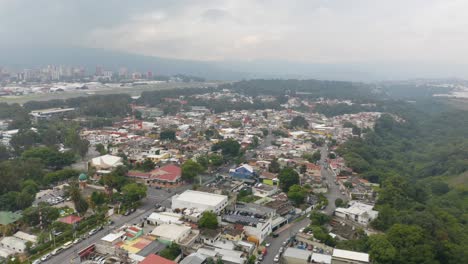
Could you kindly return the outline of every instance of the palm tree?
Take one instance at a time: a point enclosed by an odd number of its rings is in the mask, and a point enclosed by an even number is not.
[[[80,189],[77,181],[72,181],[67,189],[68,194],[73,202],[75,207],[75,209],[78,213],[81,216],[85,214],[88,209],[89,206],[86,200],[82,197]]]

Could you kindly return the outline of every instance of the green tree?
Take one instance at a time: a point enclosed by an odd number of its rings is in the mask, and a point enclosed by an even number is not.
[[[199,227],[202,228],[215,229],[218,227],[218,223],[217,216],[216,214],[210,211],[207,211],[203,212],[202,216],[199,221]]]
[[[163,140],[174,140],[176,139],[176,135],[175,131],[171,130],[165,130],[160,133],[160,139]]]
[[[279,162],[278,163],[277,159],[273,159],[270,164],[268,168],[269,172],[275,173],[279,173],[281,169]]]
[[[397,250],[395,248],[388,240],[385,235],[374,235],[370,236],[368,241],[370,250],[369,251],[370,256],[374,263],[379,264],[387,264],[394,263],[397,254]]]
[[[323,225],[327,223],[331,220],[330,216],[327,215],[320,212],[314,211],[313,211],[310,216],[310,218],[312,222],[313,225],[319,225],[319,226]]]
[[[240,143],[235,140],[230,138],[230,139],[225,140],[217,143],[212,146],[212,150],[215,151],[221,150],[221,151],[224,156],[228,156],[233,157],[239,156],[240,152]]]
[[[335,199],[335,206],[338,207],[342,207],[344,205],[344,201],[340,198],[336,198],[338,199]]]
[[[132,203],[136,202],[140,200],[145,197],[146,197],[147,188],[145,185],[137,183],[130,183],[122,187],[122,193],[125,201]]]
[[[153,162],[149,159],[145,159],[142,163],[138,163],[137,165],[137,169],[141,170],[145,172],[147,172],[152,171],[155,167],[155,163]]]
[[[95,145],[95,149],[98,153],[99,152],[100,155],[103,155],[107,154],[107,150],[106,150],[104,145],[100,143],[99,143]]]
[[[288,192],[287,194],[289,199],[293,201],[295,204],[297,206],[303,203],[305,198],[307,194],[307,191],[299,185],[295,184],[290,187]]]
[[[83,197],[79,188],[78,182],[74,181],[70,183],[68,189],[67,187],[67,192],[70,197],[72,202],[74,203],[75,209],[80,215],[84,215],[88,209],[89,206],[87,202]]]
[[[279,176],[280,186],[283,191],[287,193],[292,185],[299,184],[299,175],[293,168],[287,167],[280,171]]]
[[[309,125],[306,119],[302,116],[296,116],[291,120],[290,125],[290,127],[295,128],[308,128]]]
[[[168,247],[167,247],[161,251],[159,253],[160,256],[167,259],[172,260],[176,259],[181,253],[181,249],[180,248],[177,244],[173,243]]]
[[[181,167],[182,173],[182,178],[187,181],[191,182],[198,174],[203,172],[204,171],[203,166],[202,166],[198,163],[192,160],[188,160],[184,162]]]

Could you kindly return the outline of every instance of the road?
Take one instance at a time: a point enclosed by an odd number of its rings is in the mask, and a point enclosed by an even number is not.
[[[278,254],[280,247],[283,247],[282,243],[288,239],[292,236],[293,236],[302,228],[306,227],[310,224],[310,220],[307,218],[305,218],[297,222],[289,223],[290,227],[285,230],[281,232],[277,238],[274,238],[270,236],[268,236],[265,240],[266,243],[270,243],[270,245],[267,250],[267,254],[261,262],[269,264],[274,263],[273,259],[274,259],[275,255]]]
[[[326,160],[328,155],[328,148],[325,146],[321,148],[321,161],[320,161],[322,165],[321,173],[322,177],[324,177],[326,182],[328,186],[328,191],[325,195],[329,202],[328,206],[322,211],[328,215],[332,215],[336,207],[335,206],[335,200],[338,198],[342,198],[340,199],[346,200],[346,196],[342,195],[338,185],[335,184],[335,176],[333,172],[329,169],[328,165],[324,166],[326,164]]]
[[[77,252],[86,247],[94,243],[98,242],[101,238],[110,233],[112,229],[119,227],[125,224],[132,224],[141,223],[143,219],[154,211],[154,205],[157,203],[164,205],[162,206],[170,207],[170,198],[177,193],[180,193],[192,187],[190,184],[182,187],[174,188],[170,193],[163,189],[157,190],[153,188],[148,188],[148,193],[146,198],[142,202],[142,206],[133,213],[127,216],[117,215],[111,217],[114,221],[113,225],[107,226],[102,230],[90,237],[73,246],[65,250],[43,263],[52,264],[80,263]]]
[[[290,223],[287,229],[281,232],[277,238],[267,237],[265,240],[266,243],[270,243],[270,247],[267,249],[268,253],[262,261],[262,263],[274,263],[273,259],[277,253],[278,254],[280,247],[282,247],[282,243],[295,234],[302,228],[307,227],[311,222],[307,217],[297,222]],[[329,187],[328,191],[325,195],[329,201],[329,205],[322,211],[328,215],[332,215],[335,209],[335,205],[334,203],[335,199],[339,198],[346,199],[341,193],[339,189],[338,185],[335,184],[335,177],[333,173],[328,168],[328,166],[325,166],[328,153],[327,147],[321,147],[321,161],[322,167],[321,174],[324,178]]]

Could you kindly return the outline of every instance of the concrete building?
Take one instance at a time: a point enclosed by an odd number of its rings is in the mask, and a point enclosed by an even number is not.
[[[228,198],[226,195],[222,195],[204,192],[188,190],[178,195],[174,195],[172,198],[172,210],[186,208],[194,208],[201,212],[206,211],[210,211],[214,212],[218,214],[224,210],[228,204]]]
[[[355,201],[350,201],[350,207],[346,208],[338,208],[334,211],[336,216],[343,219],[352,221],[362,225],[368,225],[372,220],[377,218],[378,214],[378,211],[373,210],[373,205],[370,205]]]
[[[75,111],[75,108],[52,108],[50,109],[46,109],[31,111],[30,114],[34,121],[37,122],[43,120],[48,120],[54,118],[58,118],[68,113]]]
[[[157,213],[155,212],[148,216],[147,221],[150,224],[154,225],[171,224],[183,224],[183,221],[181,220],[182,216],[181,214],[173,213],[169,212],[165,212]]]
[[[308,264],[309,262],[308,261],[310,257],[311,259],[311,252],[307,250],[297,249],[298,248],[287,247],[282,256],[283,260],[283,263],[288,264]]]
[[[345,250],[338,249],[334,249],[332,257],[332,264],[363,264],[370,263],[369,256],[369,254],[365,253],[358,252]]]
[[[123,159],[120,157],[107,154],[106,155],[100,156],[92,159],[89,165],[97,170],[99,174],[99,170],[100,172],[106,171],[110,172],[110,171],[118,166],[123,165]]]
[[[155,236],[162,243],[169,245],[173,243],[177,243],[190,235],[191,231],[191,228],[187,226],[183,225],[171,224],[164,224],[157,226],[151,233],[151,235]]]

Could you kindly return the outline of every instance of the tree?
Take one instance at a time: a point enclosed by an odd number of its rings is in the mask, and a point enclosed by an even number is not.
[[[137,169],[139,169],[145,172],[148,172],[154,169],[156,164],[149,159],[145,159],[142,163],[138,163],[137,165]]]
[[[67,190],[67,192],[70,197],[72,202],[74,203],[75,209],[80,215],[84,215],[88,209],[89,206],[85,199],[82,196],[79,187],[78,183],[76,181],[72,181],[74,182],[71,182]]]
[[[36,158],[41,160],[47,167],[51,168],[55,168],[55,169],[70,165],[74,162],[74,155],[70,152],[61,153],[54,149],[46,147],[37,147],[26,150],[22,153],[21,157],[24,159],[29,159]]]
[[[321,152],[318,150],[313,153],[311,155],[310,153],[306,154],[303,155],[303,158],[307,159],[309,162],[314,163],[315,163],[321,159]]]
[[[280,172],[280,165],[278,161],[276,160],[278,159],[273,159],[270,164],[268,168],[269,172],[276,173]]]
[[[159,255],[164,258],[171,260],[173,260],[177,258],[181,253],[181,249],[180,248],[176,243],[172,243],[172,244],[159,252]]]
[[[300,173],[303,174],[307,172],[307,166],[304,164],[300,166]]]
[[[30,207],[25,209],[22,214],[22,220],[30,226],[37,226],[41,224],[43,228],[47,228],[51,224],[60,216],[59,209],[51,206],[45,203],[39,203],[38,207]]]
[[[212,146],[212,150],[215,151],[221,150],[221,151],[224,156],[228,156],[233,157],[239,156],[240,152],[240,143],[235,140],[230,138],[230,139],[225,140],[217,143]]]
[[[207,211],[203,212],[201,217],[199,221],[199,227],[201,228],[216,229],[218,226],[218,222],[217,215],[214,213],[210,211]]]
[[[171,140],[171,141],[176,139],[176,135],[175,131],[171,130],[165,130],[160,133],[160,140]]]
[[[103,144],[99,143],[95,145],[95,149],[98,153],[99,152],[100,155],[104,155],[108,152],[107,151],[104,146]]]
[[[287,167],[280,171],[279,176],[280,186],[283,191],[287,193],[292,185],[299,184],[299,175],[293,168]]]
[[[6,160],[10,157],[10,153],[7,148],[3,145],[0,144],[0,162]]]
[[[374,235],[370,236],[368,242],[370,250],[369,251],[370,256],[374,263],[379,264],[389,264],[394,262],[397,252],[394,246],[390,243],[385,235],[380,234],[378,235]]]
[[[182,178],[187,181],[192,181],[198,174],[203,172],[204,171],[203,166],[202,166],[198,163],[192,160],[186,160],[188,161],[184,162],[181,168],[182,170]]]
[[[450,191],[450,189],[447,183],[440,181],[435,181],[430,183],[430,186],[433,194],[440,195],[446,194],[446,193]]]
[[[306,119],[302,116],[296,116],[291,120],[290,125],[290,127],[295,128],[308,128],[309,125]]]
[[[336,198],[338,199],[335,199],[335,205],[336,207],[340,207],[344,205],[344,201],[340,198]]]
[[[319,226],[323,225],[327,223],[331,220],[330,216],[327,215],[320,212],[314,211],[313,211],[310,216],[310,218],[312,222],[313,225],[319,225]]]
[[[122,187],[122,193],[125,201],[128,202],[133,203],[138,201],[145,197],[146,197],[147,188],[145,185],[138,183],[130,183]]]
[[[295,184],[290,187],[288,192],[287,194],[289,199],[291,199],[296,205],[297,206],[303,203],[305,198],[307,194],[307,191],[299,185]]]
[[[92,205],[98,206],[103,205],[106,201],[106,197],[104,193],[95,191],[91,194],[90,199],[90,201],[94,204]]]

